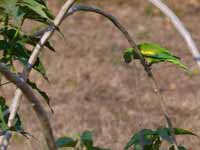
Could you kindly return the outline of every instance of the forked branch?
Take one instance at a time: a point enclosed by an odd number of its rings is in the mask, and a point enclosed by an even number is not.
[[[56,147],[54,138],[51,126],[49,121],[48,116],[46,112],[36,96],[35,96],[33,91],[23,78],[14,73],[10,72],[6,65],[2,63],[0,63],[0,70],[1,74],[3,74],[6,78],[17,86],[23,93],[29,101],[33,106],[33,108],[39,120],[42,127],[42,131],[44,135],[46,141],[49,148],[49,150],[56,150]],[[11,136],[10,135],[6,133],[6,136],[9,136]],[[4,143],[6,144],[2,146],[6,146],[7,143]],[[8,138],[10,137],[6,137]],[[2,148],[3,150],[3,147]]]

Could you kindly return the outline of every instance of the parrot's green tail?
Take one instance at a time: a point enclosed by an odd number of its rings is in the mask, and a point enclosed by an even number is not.
[[[186,65],[182,64],[179,57],[175,56],[177,57],[173,57],[173,59],[167,59],[166,61],[176,65],[181,68],[188,73],[191,74],[191,72]]]

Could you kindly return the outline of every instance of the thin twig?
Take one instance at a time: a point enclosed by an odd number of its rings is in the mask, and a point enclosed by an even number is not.
[[[54,138],[51,126],[49,121],[48,116],[46,112],[38,99],[34,94],[33,90],[32,89],[26,82],[23,78],[14,73],[10,72],[6,65],[2,63],[0,63],[0,71],[7,79],[13,83],[19,88],[20,88],[23,93],[29,101],[33,106],[33,108],[40,122],[42,127],[42,131],[44,135],[46,141],[48,145],[49,150],[56,150],[56,147]],[[4,140],[5,144],[1,145],[3,146],[2,149],[6,149],[8,142],[7,140]],[[4,138],[8,138],[12,135],[8,133],[6,133],[4,137]]]
[[[189,31],[185,28],[183,23],[181,21],[169,7],[160,0],[149,0],[149,1],[162,11],[165,15],[169,17],[171,21],[177,30],[181,35],[184,39],[188,46],[190,51],[193,56],[193,57],[195,60],[200,70],[200,55],[199,50],[196,45]]]
[[[12,83],[8,81],[9,82],[1,83],[0,86],[2,86]]]
[[[165,98],[161,93],[161,89],[160,91],[159,86],[156,79],[153,77],[151,77],[150,80],[153,87],[154,91],[159,98],[159,103],[165,119],[171,135],[171,139],[173,146],[174,144],[175,150],[179,150],[177,142],[174,131],[173,125],[169,115],[167,111],[167,108],[165,102],[166,99]]]
[[[30,57],[28,62],[29,64],[25,69],[24,67],[23,73],[25,81],[28,77],[33,65],[34,65],[41,50],[42,50],[43,46],[46,42],[52,35],[56,29],[56,27],[58,27],[62,21],[65,14],[68,10],[75,2],[75,0],[67,0],[60,10],[54,21],[51,30],[45,32],[39,42],[34,49]],[[8,126],[11,127],[13,126],[14,120],[15,117],[20,105],[21,99],[23,94],[21,90],[19,89],[17,89],[14,96],[13,101],[10,108],[10,114],[8,122]],[[7,138],[8,141],[11,138]],[[6,143],[8,143],[7,141]]]
[[[6,131],[8,132],[4,133],[4,135],[0,137],[2,142],[0,146],[0,149],[2,150],[6,150],[9,143],[9,140],[6,139],[10,139],[12,134],[10,131]]]

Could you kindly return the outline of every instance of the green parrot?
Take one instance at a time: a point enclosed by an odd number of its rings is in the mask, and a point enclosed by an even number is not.
[[[141,52],[141,54],[145,59],[149,65],[150,66],[155,63],[165,62],[169,62],[178,66],[188,71],[188,68],[183,64],[181,62],[180,58],[174,55],[169,51],[167,49],[163,48],[156,44],[150,43],[142,43],[137,45],[138,48]],[[134,53],[134,48],[129,48],[125,50],[124,55],[124,59],[126,63],[130,63],[133,59],[138,59]]]

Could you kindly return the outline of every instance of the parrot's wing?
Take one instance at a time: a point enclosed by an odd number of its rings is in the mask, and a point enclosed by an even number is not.
[[[161,62],[169,62],[173,64],[177,65],[185,70],[189,71],[188,70],[188,68],[183,64],[182,63],[179,57],[166,54],[167,53],[159,53],[161,54],[154,55],[150,57],[146,57],[148,61],[148,58],[151,58],[152,62],[150,63],[156,63],[160,61]]]
[[[142,43],[138,45],[138,47],[141,51],[142,54],[146,56],[157,55],[155,54],[164,53],[171,55],[172,55],[169,50],[166,49],[161,47],[157,44],[151,43]]]
[[[188,72],[189,72],[189,70],[185,65],[181,63],[180,59],[175,58],[173,59],[166,59],[166,61],[174,64],[182,68]]]

